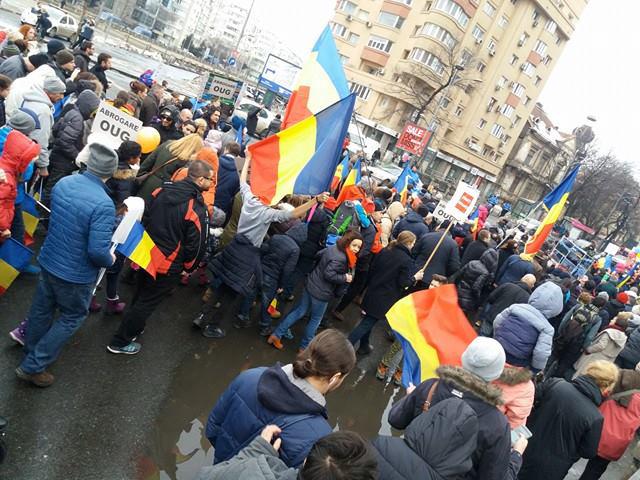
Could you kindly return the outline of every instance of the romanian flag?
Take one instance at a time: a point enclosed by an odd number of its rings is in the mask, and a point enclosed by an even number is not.
[[[351,95],[317,114],[309,117],[300,122],[265,139],[252,144],[247,147],[252,156],[250,182],[252,191],[265,205],[275,205],[287,194],[317,195],[329,189],[342,149],[342,143],[350,121],[356,97]]]
[[[407,163],[401,173],[398,177],[393,187],[396,192],[400,194],[400,202],[404,205],[406,205],[408,194],[408,187],[409,181],[411,177],[409,164]]]
[[[0,295],[4,293],[19,274],[29,263],[33,254],[31,250],[12,238],[9,238],[0,244]]]
[[[472,234],[473,239],[476,240],[479,229],[479,209],[477,206],[468,218],[472,221],[470,231]]]
[[[28,246],[34,243],[34,234],[40,219],[36,204],[36,199],[25,193],[23,201],[21,205],[23,221],[25,227],[24,244]]]
[[[530,258],[540,250],[554,225],[561,215],[566,202],[575,182],[580,165],[577,165],[563,180],[553,191],[546,195],[543,200],[543,204],[548,213],[536,231],[534,236],[526,243],[524,250],[524,254]]]
[[[320,112],[339,101],[349,96],[350,92],[347,81],[330,28],[327,25],[320,36],[303,66],[287,106],[282,123],[282,128],[286,129],[294,124]]]
[[[346,177],[345,182],[344,180],[343,188],[353,185],[357,185],[361,179],[361,159],[357,159],[353,166]]]
[[[131,230],[124,243],[117,245],[116,250],[144,269],[155,279],[158,267],[163,264],[166,258],[150,237],[140,222],[136,221]]]
[[[349,159],[349,153],[347,152],[341,161],[336,168],[331,184],[331,191],[335,191],[346,176],[348,171]]]
[[[386,315],[391,327],[402,344],[404,352],[402,384],[406,387],[411,383],[416,385],[425,380],[436,376],[436,369],[441,365],[461,365],[461,356],[466,348],[477,336],[458,304],[456,288],[452,283],[435,288],[416,292],[401,299],[393,305]]]

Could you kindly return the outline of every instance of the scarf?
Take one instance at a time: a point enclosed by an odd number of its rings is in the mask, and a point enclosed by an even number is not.
[[[347,257],[349,269],[353,269],[355,266],[357,259],[357,255],[351,250],[349,246],[348,245],[345,251]]]

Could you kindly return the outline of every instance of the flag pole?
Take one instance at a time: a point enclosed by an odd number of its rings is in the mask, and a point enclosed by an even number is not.
[[[433,251],[432,251],[425,264],[419,271],[424,272],[431,262],[435,254],[443,242],[445,238],[448,234],[453,224],[454,223],[451,219],[443,234],[437,243]]]
[[[366,171],[368,172],[369,182],[367,182],[369,189],[369,193],[373,199],[373,189],[371,185],[371,181],[370,171],[367,166],[366,153],[364,150],[364,145],[360,145],[363,147],[362,153],[363,151],[364,155],[362,159],[362,163],[363,163]],[[355,110],[352,113],[352,118],[355,124],[357,130],[358,136],[361,141],[364,141],[362,134],[360,130]]]

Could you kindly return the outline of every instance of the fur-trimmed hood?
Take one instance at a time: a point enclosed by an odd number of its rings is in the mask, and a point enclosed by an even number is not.
[[[113,174],[112,178],[118,180],[131,180],[135,178],[137,174],[137,170],[136,170],[129,168],[124,169],[118,168],[114,174]]]
[[[441,366],[436,371],[439,378],[444,381],[449,383],[463,391],[470,393],[487,403],[491,405],[496,406],[503,404],[502,395],[502,391],[497,387],[489,383],[461,367],[453,366]]]
[[[504,369],[502,374],[497,381],[503,384],[511,386],[517,385],[529,382],[533,378],[533,374],[529,369],[507,365],[505,365]]]

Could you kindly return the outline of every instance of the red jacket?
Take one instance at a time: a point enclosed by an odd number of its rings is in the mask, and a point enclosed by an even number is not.
[[[17,184],[20,176],[26,169],[31,161],[35,159],[40,153],[40,146],[24,135],[16,130],[12,130],[7,137],[2,155],[0,158],[0,169],[4,170],[6,177],[6,182],[0,183],[0,232],[11,228],[15,209],[14,205],[17,193]],[[23,239],[17,239],[19,242]]]
[[[604,423],[598,449],[598,456],[607,460],[616,461],[622,456],[635,435],[636,430],[640,427],[640,393],[635,393],[618,400],[609,399],[602,403],[599,409],[604,418]]]

